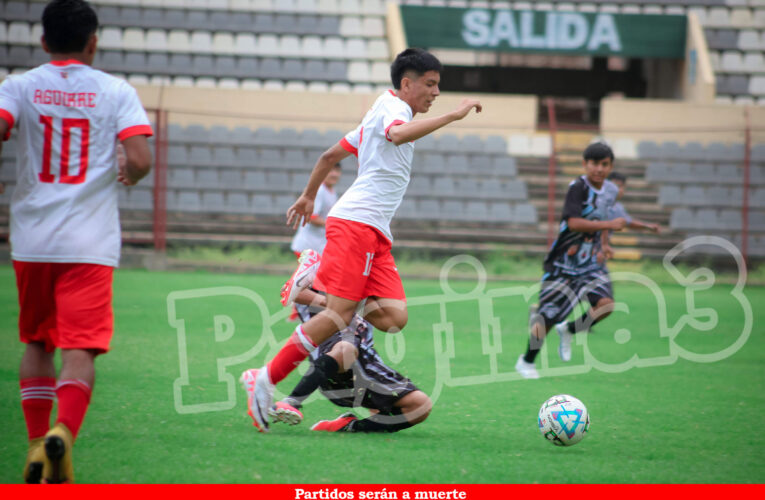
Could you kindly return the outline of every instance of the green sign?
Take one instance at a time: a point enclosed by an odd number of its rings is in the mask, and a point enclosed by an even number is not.
[[[639,15],[561,11],[533,11],[400,6],[408,46],[428,48],[443,48],[506,52],[523,52],[578,55],[611,55],[650,58],[685,58],[687,17],[679,15]]]

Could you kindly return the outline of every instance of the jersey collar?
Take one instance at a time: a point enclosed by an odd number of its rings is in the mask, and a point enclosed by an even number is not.
[[[48,63],[57,66],[80,65],[84,65],[86,64],[82,62],[75,59],[69,59],[65,60],[53,60]]]

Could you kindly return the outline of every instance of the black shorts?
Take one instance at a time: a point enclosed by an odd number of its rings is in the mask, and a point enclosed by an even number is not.
[[[550,276],[546,275],[543,279],[539,295],[539,306],[537,312],[543,319],[548,329],[552,326],[566,319],[578,302],[584,301],[585,297],[593,307],[602,298],[613,298],[613,290],[608,270],[604,268],[599,268],[577,276],[570,276],[566,275]]]
[[[342,340],[352,343],[358,350],[358,358],[347,372],[337,374],[320,386],[320,392],[336,405],[344,407],[361,407],[377,410],[384,414],[394,413],[394,404],[407,394],[419,390],[410,380],[386,365],[374,349],[362,343],[358,335],[339,332],[319,347],[319,356],[328,353],[336,343]]]

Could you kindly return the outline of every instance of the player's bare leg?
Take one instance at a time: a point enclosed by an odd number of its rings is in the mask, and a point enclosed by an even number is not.
[[[397,299],[377,297],[369,297],[366,302],[363,314],[363,317],[379,330],[391,333],[398,333],[405,327],[408,321],[408,313],[406,301]]]
[[[423,392],[418,390],[407,394],[396,402],[394,406],[400,409],[403,415],[412,426],[420,423],[427,419],[432,409],[432,402],[428,396]]]
[[[45,351],[44,343],[27,343],[20,365],[19,378],[21,385],[22,407],[27,425],[29,441],[27,456],[23,472],[24,483],[35,484],[41,483],[43,466],[45,457],[44,446],[44,435],[49,431],[50,414],[52,410],[56,376],[54,362],[54,353]]]

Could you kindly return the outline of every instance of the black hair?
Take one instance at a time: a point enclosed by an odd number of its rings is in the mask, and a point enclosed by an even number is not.
[[[597,142],[589,145],[584,151],[583,156],[584,160],[587,161],[589,160],[600,161],[606,158],[610,158],[613,163],[614,159],[614,155],[613,151],[610,146],[605,143],[601,142]]]
[[[622,184],[626,184],[627,179],[626,175],[619,172],[614,171],[608,176],[608,180],[613,181],[618,181],[624,183]]]
[[[96,31],[98,27],[98,17],[89,3],[84,0],[52,0],[47,5],[42,13],[43,36],[51,53],[57,53],[62,54],[82,52],[85,48],[90,38]]]
[[[408,48],[397,55],[391,66],[391,78],[394,89],[400,89],[401,85],[401,81],[406,72],[410,71],[416,73],[418,77],[429,71],[436,71],[440,73],[442,70],[442,64],[434,55],[422,49],[416,48]]]

